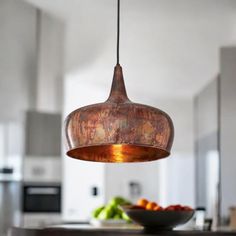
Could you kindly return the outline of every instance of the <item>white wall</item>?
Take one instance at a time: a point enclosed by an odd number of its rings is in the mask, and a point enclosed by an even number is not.
[[[126,80],[129,91],[133,90],[145,96],[147,90],[150,96],[181,97],[191,97],[204,87],[219,70],[218,59],[218,47],[232,43],[235,39],[235,28],[236,4],[234,0],[202,0],[198,1],[192,0],[180,0],[174,2],[170,0],[126,0],[121,3],[121,27],[120,50],[120,62],[125,67]],[[95,2],[91,0],[80,0],[67,5],[62,12],[62,2],[56,7],[49,3],[47,7],[51,10],[65,18],[68,23],[66,49],[66,69],[68,73],[75,72],[79,73],[83,70],[90,71],[90,75],[85,79],[97,83],[101,86],[106,83],[110,70],[114,66],[115,60],[116,32],[116,1],[102,0]]]
[[[173,204],[178,203],[185,204],[193,206],[195,205],[195,170],[194,147],[193,106],[193,99],[174,99],[169,101],[163,101],[161,106],[172,117],[175,129],[175,137],[171,156],[165,160],[160,162],[160,196],[162,204]]]
[[[105,186],[105,200],[107,201],[115,196],[122,196],[130,200],[135,203],[139,198],[144,197],[151,200],[156,201],[160,201],[161,198],[159,192],[159,170],[160,170],[158,162],[149,162],[147,163],[138,163],[116,164],[106,164],[105,175],[106,173]],[[140,184],[141,190],[140,195],[132,196],[131,189],[128,185],[133,182]]]
[[[126,0],[121,2],[121,22],[120,55],[121,63],[129,68],[126,72],[130,80],[126,83],[131,90],[134,84],[139,95],[146,89],[154,96],[166,96],[191,97],[204,87],[219,70],[218,59],[218,49],[223,45],[227,45],[235,41],[235,28],[236,4],[235,0],[180,0],[176,1],[168,0]],[[66,54],[66,70],[69,74],[73,71],[90,70],[92,75],[87,79],[94,83],[94,76],[100,70],[103,76],[96,78],[96,83],[105,83],[107,74],[115,63],[116,31],[116,1],[104,0],[81,0],[65,2],[64,0],[51,1],[33,0],[26,0],[64,19],[67,25]],[[149,83],[144,83],[147,78]]]
[[[87,220],[90,216],[93,209],[105,203],[104,194],[105,193],[104,186],[105,179],[104,164],[100,163],[93,163],[82,161],[77,160],[67,157],[65,154],[63,157],[63,196],[62,194],[63,207],[62,212],[63,216],[63,220],[68,221],[80,221]],[[75,79],[74,76],[68,75],[65,77],[64,90],[64,116],[68,115],[72,111],[77,108],[96,101],[102,101],[104,96],[104,91],[97,89],[95,85],[89,84],[81,84],[79,80]],[[96,197],[92,197],[91,192],[91,188],[95,186],[98,187],[98,191],[99,195]],[[65,153],[66,149],[62,152]]]

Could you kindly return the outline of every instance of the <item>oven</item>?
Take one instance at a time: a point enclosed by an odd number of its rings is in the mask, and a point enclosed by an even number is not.
[[[23,225],[26,227],[33,227],[44,226],[61,223],[61,184],[51,184],[47,183],[39,184],[41,183],[28,184],[24,183],[23,188],[22,208],[23,214]]]

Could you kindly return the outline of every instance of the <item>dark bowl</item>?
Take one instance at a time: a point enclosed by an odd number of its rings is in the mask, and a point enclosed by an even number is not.
[[[122,208],[131,219],[135,222],[145,227],[145,229],[164,230],[170,230],[176,227],[177,226],[187,223],[192,217],[194,213],[194,211],[193,210],[189,211],[159,211],[140,209],[132,209],[132,207],[124,206],[122,206]]]

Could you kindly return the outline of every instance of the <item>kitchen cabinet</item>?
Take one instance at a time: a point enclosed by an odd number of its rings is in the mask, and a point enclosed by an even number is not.
[[[218,214],[217,210],[219,207],[218,196],[219,198],[219,149],[218,151],[219,144],[218,111],[218,92],[219,78],[216,78],[208,84],[194,99],[195,121],[195,153],[196,159],[195,163],[196,167],[196,206],[206,208],[207,217],[212,218]]]
[[[221,167],[221,211],[223,217],[227,217],[229,213],[229,207],[236,206],[236,170],[235,145],[236,123],[235,124],[236,116],[236,77],[235,79],[236,71],[236,47],[225,47],[221,49],[220,56],[221,60],[220,61],[221,78],[220,83],[220,121],[219,125],[220,139],[220,145]]]
[[[34,111],[27,111],[26,114],[26,131],[25,138],[26,136],[25,149],[25,155],[28,156],[57,156],[57,157],[61,155],[61,114],[46,113]]]

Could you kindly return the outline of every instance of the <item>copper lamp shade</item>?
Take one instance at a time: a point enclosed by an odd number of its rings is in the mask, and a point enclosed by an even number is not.
[[[134,103],[129,100],[127,96],[123,77],[122,68],[118,63],[115,68],[112,86],[109,98],[106,102],[87,106],[78,109],[69,114],[65,122],[65,131],[68,151],[67,155],[74,158],[82,160],[100,162],[140,162],[157,160],[169,156],[174,136],[174,128],[171,118],[164,112],[156,108],[150,106]]]

